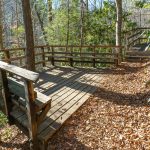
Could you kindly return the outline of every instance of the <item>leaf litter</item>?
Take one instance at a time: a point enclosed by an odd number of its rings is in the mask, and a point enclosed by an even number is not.
[[[150,79],[150,63],[148,62],[146,63],[123,63],[117,68],[108,69],[104,70],[101,76],[103,76],[98,89],[77,112],[72,115],[70,119],[66,122],[60,130],[53,136],[49,142],[49,149],[64,150],[150,150],[150,89],[150,83],[148,82]],[[7,144],[4,144],[5,142],[1,140],[0,149],[4,150],[21,149],[28,149],[29,147],[28,138],[16,127],[12,127],[14,132],[12,137],[7,140]],[[0,133],[2,133],[3,129]]]

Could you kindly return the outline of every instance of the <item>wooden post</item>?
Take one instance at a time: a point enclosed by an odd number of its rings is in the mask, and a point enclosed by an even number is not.
[[[55,65],[54,62],[54,47],[52,45],[52,57],[51,62],[53,66]]]
[[[70,66],[73,67],[73,60],[72,56],[73,58],[72,51],[73,47],[71,47],[70,53],[70,57],[69,62],[70,60]]]
[[[42,55],[42,59],[44,62],[43,63],[43,67],[47,66],[46,65],[45,62],[45,54],[44,47],[41,47],[41,48],[43,54]]]
[[[5,56],[5,61],[10,64],[11,64],[10,57],[10,55],[9,50],[5,50],[4,52]]]
[[[27,69],[34,71],[35,71],[35,60],[34,45],[33,29],[31,14],[30,1],[31,0],[22,0],[23,15],[25,27],[26,39],[26,61]]]
[[[94,51],[93,58],[94,56],[93,61],[93,66],[95,69],[96,66],[95,61],[96,63],[95,58],[95,48],[94,46]]]
[[[12,116],[11,118],[10,113],[12,109],[11,95],[9,91],[8,85],[7,74],[6,76],[6,71],[2,70],[0,70],[2,83],[3,90],[2,90],[4,102],[4,108],[5,106],[4,110],[4,114],[8,116],[9,123],[13,122],[12,121]]]
[[[30,148],[34,150],[37,150],[38,146],[37,148],[37,129],[36,114],[34,101],[36,97],[35,96],[34,89],[32,81],[30,81],[24,80],[25,90],[25,94],[27,105],[26,104],[27,110],[27,115],[29,123],[29,129],[28,127],[30,138]]]
[[[115,56],[114,54],[115,58],[114,61],[116,68],[119,64],[119,56],[117,52]]]
[[[122,44],[122,37],[121,39],[122,32],[121,34],[122,30],[122,0],[116,0],[116,9],[117,13],[116,24],[116,46],[121,46]],[[120,57],[119,58],[120,60],[118,61],[122,61],[122,49],[120,48],[115,50],[118,52],[119,52]]]

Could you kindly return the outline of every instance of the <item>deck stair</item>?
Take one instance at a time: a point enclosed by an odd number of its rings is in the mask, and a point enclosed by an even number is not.
[[[141,28],[137,28],[139,29],[133,30],[132,34],[126,38],[126,42],[125,59],[126,61],[135,62],[140,62],[145,60],[149,60],[150,54],[150,46],[149,37],[147,35],[147,28],[145,29]]]

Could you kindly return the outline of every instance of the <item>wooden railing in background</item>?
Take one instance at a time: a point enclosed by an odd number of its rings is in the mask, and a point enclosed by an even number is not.
[[[147,42],[148,38],[146,35],[146,32],[149,31],[150,31],[150,27],[147,27],[143,28],[136,28],[132,30],[126,32],[125,35],[125,39],[126,37],[125,42],[125,50],[126,52],[130,50],[130,48],[136,44],[140,44],[144,42]]]
[[[57,63],[65,63],[68,65],[72,66],[72,67],[78,63],[92,64],[93,67],[96,67],[98,63],[99,64],[111,64],[118,65],[119,54],[118,52],[120,48],[124,48],[123,47],[117,46],[103,46],[99,45],[95,46],[85,46],[87,45],[80,46],[76,46],[72,45],[68,46],[55,45],[51,45],[47,46],[48,45],[44,45],[42,46],[35,46],[35,52],[36,60],[35,64],[37,65],[42,64],[43,67],[46,66],[46,63],[51,62],[52,65],[55,65]],[[13,63],[13,65],[16,60],[19,65],[17,65],[24,68],[25,66],[25,48],[14,48],[12,49],[4,49],[0,50],[0,53],[2,53],[4,54],[2,60],[8,63]]]

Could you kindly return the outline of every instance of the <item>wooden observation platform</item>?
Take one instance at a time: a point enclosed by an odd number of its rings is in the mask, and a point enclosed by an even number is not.
[[[14,124],[18,125],[21,130],[29,136],[30,142],[30,148],[35,150],[40,149],[46,149],[48,142],[52,135],[56,133],[68,118],[86,102],[93,92],[95,92],[102,77],[101,72],[103,70],[94,68],[98,66],[102,63],[107,64],[118,65],[118,54],[113,52],[113,49],[117,49],[121,47],[109,46],[87,46],[81,47],[77,46],[73,47],[67,47],[67,53],[65,46],[53,47],[41,46],[35,48],[38,52],[34,55],[41,58],[38,62],[36,59],[36,66],[41,65],[42,71],[33,72],[25,69],[25,61],[24,48],[1,50],[1,53],[4,53],[6,57],[0,61],[0,69],[2,82],[3,100],[1,98],[0,103],[3,111],[7,116],[10,124]],[[61,66],[65,63],[71,66],[66,67],[59,67],[53,66],[57,63],[62,63]],[[86,65],[86,67],[79,68],[75,65],[78,63]],[[108,52],[100,52],[101,49],[108,49]],[[10,54],[15,51],[15,56]],[[86,51],[82,51],[82,49],[86,49]],[[22,56],[18,56],[19,53]],[[89,64],[92,67],[88,67]],[[15,66],[18,65],[19,67]]]
[[[38,140],[46,145],[47,142],[50,138],[63,124],[81,105],[83,105],[90,96],[97,88],[99,82],[102,77],[101,76],[99,71],[93,70],[85,70],[66,68],[48,68],[48,70],[46,70],[40,74],[39,83],[38,81],[35,85],[35,91],[36,91],[40,92],[49,97],[52,98],[51,105],[51,107],[48,112],[45,118],[38,128]],[[20,110],[15,108],[11,113],[12,116],[22,125],[26,128],[28,128],[28,122],[27,115]]]

